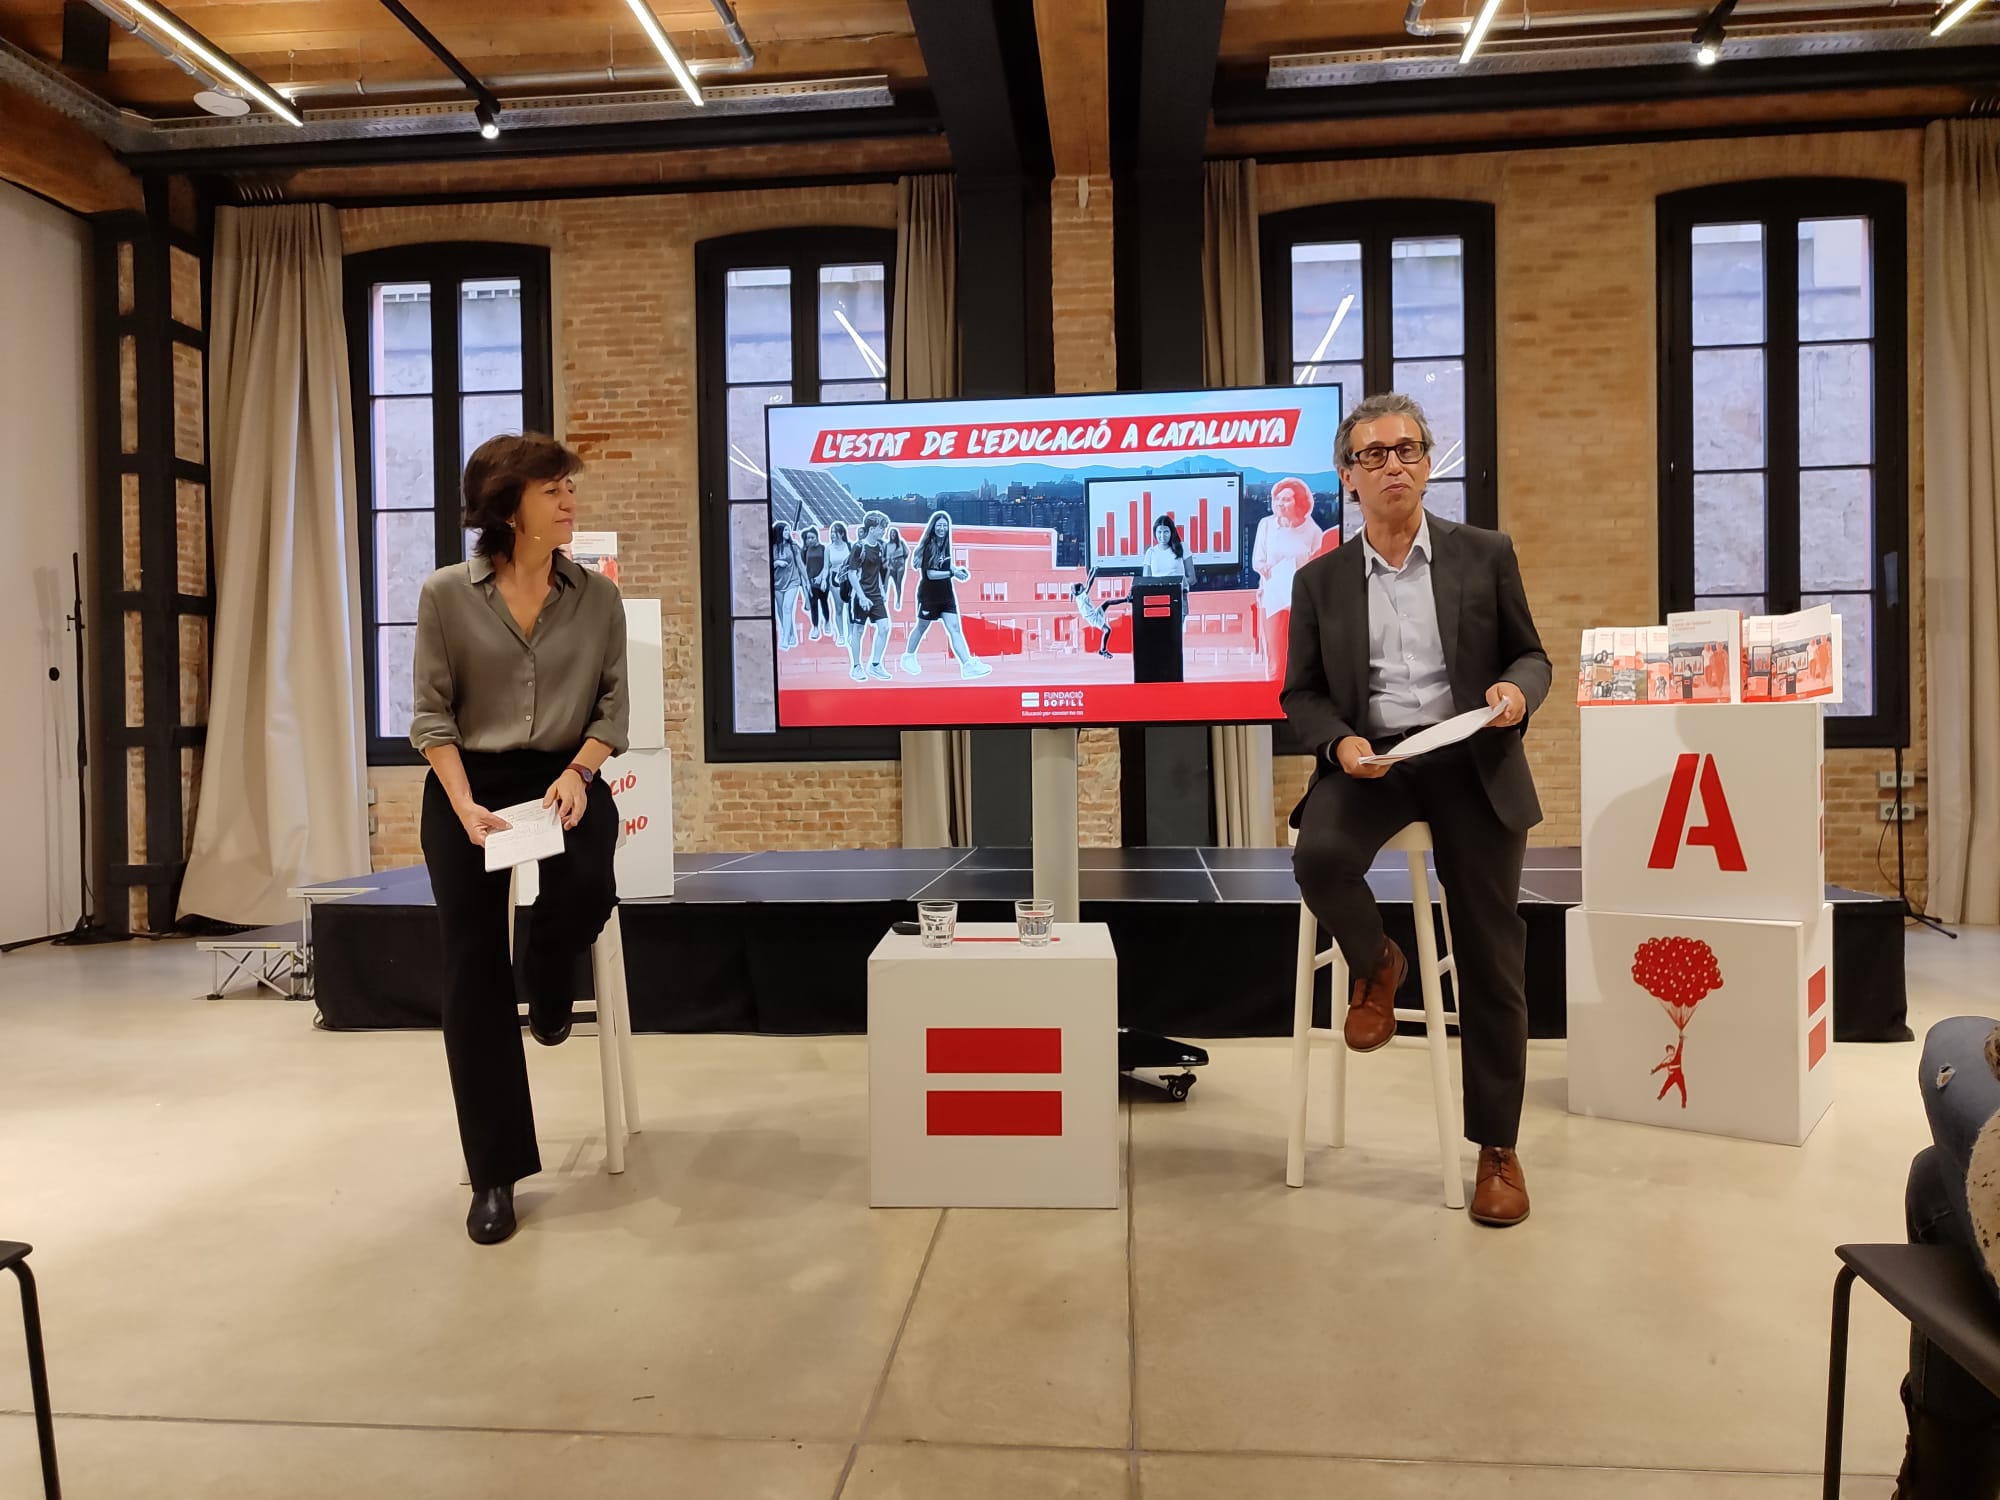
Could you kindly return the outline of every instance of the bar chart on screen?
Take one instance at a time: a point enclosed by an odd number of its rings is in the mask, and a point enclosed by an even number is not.
[[[1201,567],[1235,563],[1239,556],[1239,519],[1241,515],[1241,474],[1224,472],[1089,480],[1086,484],[1091,532],[1091,565],[1111,570],[1140,568],[1145,551],[1155,543],[1154,528],[1160,520],[1172,520],[1187,554]]]

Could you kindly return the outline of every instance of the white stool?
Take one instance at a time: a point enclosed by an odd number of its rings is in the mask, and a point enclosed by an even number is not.
[[[620,1174],[625,1170],[625,1146],[629,1135],[638,1133],[639,1111],[619,913],[615,905],[592,947],[591,960],[596,1007],[605,1122],[607,1173]],[[538,862],[530,861],[514,867],[510,877],[508,905],[508,946],[511,959],[517,907],[534,905],[539,893]]]
[[[1460,1140],[1462,1128],[1446,1028],[1457,1023],[1456,1008],[1448,1013],[1443,1003],[1441,976],[1452,973],[1456,998],[1458,987],[1445,894],[1440,882],[1437,900],[1444,927],[1445,951],[1440,957],[1431,916],[1431,881],[1425,858],[1432,848],[1429,824],[1418,821],[1405,826],[1383,846],[1406,853],[1410,871],[1417,952],[1415,961],[1423,997],[1422,1009],[1396,1008],[1395,1019],[1424,1022],[1430,1057],[1446,1206],[1459,1210],[1465,1206]],[[1317,948],[1318,921],[1301,899],[1296,973],[1293,1045],[1286,1107],[1289,1128],[1286,1182],[1291,1187],[1303,1186],[1311,1043],[1314,1037],[1331,1037],[1331,1145],[1345,1146],[1345,1088],[1346,1054],[1342,1025],[1349,995],[1349,969],[1336,943],[1321,954]],[[1331,1027],[1312,1027],[1314,976],[1321,967],[1331,969]]]

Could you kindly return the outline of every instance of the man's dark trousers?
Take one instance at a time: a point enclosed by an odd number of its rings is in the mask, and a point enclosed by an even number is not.
[[[1385,938],[1381,913],[1364,877],[1383,844],[1406,824],[1420,820],[1430,825],[1438,876],[1451,911],[1463,1065],[1465,1135],[1480,1146],[1516,1146],[1525,1085],[1528,1010],[1523,985],[1526,927],[1518,909],[1526,836],[1501,824],[1464,747],[1452,747],[1400,763],[1381,779],[1358,780],[1336,770],[1320,777],[1301,808],[1294,867],[1304,901],[1330,933],[1356,976],[1374,969]],[[1336,1026],[1347,997],[1334,997]]]

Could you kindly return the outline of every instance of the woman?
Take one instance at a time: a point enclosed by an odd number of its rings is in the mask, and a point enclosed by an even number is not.
[[[1179,580],[1184,589],[1191,586],[1194,579],[1193,562],[1186,554],[1180,533],[1172,517],[1161,517],[1155,522],[1153,530],[1154,540],[1142,557],[1142,573],[1145,578]]]
[[[961,678],[972,679],[991,674],[992,666],[973,657],[966,643],[956,602],[954,582],[969,581],[969,570],[956,565],[953,552],[951,520],[947,512],[937,511],[929,518],[915,554],[920,577],[917,592],[917,617],[900,663],[904,673],[920,675],[922,669],[915,656],[929,627],[934,621],[943,624],[952,652],[959,662]]]
[[[825,571],[827,551],[817,527],[807,527],[803,533],[801,546],[802,578],[806,589],[811,641],[818,641],[828,623],[828,598],[823,576]]]
[[[1288,476],[1273,486],[1271,500],[1272,514],[1259,521],[1253,542],[1252,567],[1258,576],[1261,643],[1268,675],[1282,681],[1285,667],[1292,585],[1297,570],[1318,555],[1326,533],[1312,518],[1313,496],[1303,480]]]
[[[904,580],[908,570],[910,558],[910,548],[899,527],[887,524],[883,537],[886,576],[893,593],[892,615],[902,609],[904,598]]]
[[[792,537],[789,524],[773,523],[770,529],[772,568],[772,594],[778,650],[788,651],[797,645],[796,613],[804,587],[803,565],[799,547]]]
[[[472,559],[434,571],[421,589],[414,657],[412,742],[430,764],[422,806],[422,845],[439,916],[445,974],[442,1029],[473,1200],[466,1225],[475,1244],[498,1244],[514,1232],[513,1184],[541,1170],[516,1000],[526,998],[535,1039],[552,1046],[568,1037],[578,969],[616,902],[612,859],[619,826],[612,795],[596,773],[627,745],[626,632],[618,587],[559,553],[574,527],[576,455],[547,436],[494,437],[475,450],[463,475],[464,526],[479,532]],[[511,826],[493,810],[528,801],[557,809],[566,835],[563,855],[541,861],[538,902],[517,917],[511,964],[508,933],[509,871],[486,872],[483,851],[488,835]]]
[[[843,650],[848,646],[851,624],[849,602],[849,588],[846,576],[851,549],[846,523],[835,521],[831,526],[825,552],[825,565],[819,582],[822,593],[830,595],[829,605],[832,621],[832,632]]]

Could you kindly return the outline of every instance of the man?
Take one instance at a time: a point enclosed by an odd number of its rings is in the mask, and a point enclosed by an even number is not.
[[[847,559],[846,571],[851,583],[850,596],[853,618],[852,632],[848,639],[851,678],[856,681],[891,680],[893,675],[883,665],[892,625],[887,605],[888,573],[884,536],[890,529],[887,516],[874,510],[865,514],[860,536]],[[864,636],[871,623],[874,629],[872,652],[863,666]]]
[[[1388,939],[1365,877],[1375,855],[1393,833],[1414,820],[1430,824],[1438,874],[1451,902],[1462,1046],[1466,1134],[1481,1147],[1471,1215],[1479,1223],[1502,1228],[1525,1220],[1530,1204],[1515,1148],[1524,1092],[1528,1022],[1524,986],[1525,927],[1517,908],[1527,834],[1542,814],[1521,741],[1527,719],[1546,697],[1552,673],[1529,610],[1511,540],[1503,535],[1428,516],[1422,503],[1431,472],[1432,431],[1420,407],[1407,396],[1386,393],[1363,400],[1340,424],[1334,453],[1343,484],[1358,497],[1366,522],[1360,546],[1346,545],[1299,568],[1293,590],[1283,708],[1316,757],[1315,779],[1291,819],[1299,834],[1294,860],[1303,899],[1338,943],[1354,979],[1343,1034],[1352,1051],[1373,1052],[1393,1039],[1395,994],[1407,971],[1407,957]],[[1498,709],[1491,726],[1461,744],[1392,766],[1363,764],[1416,731],[1483,704]]]

